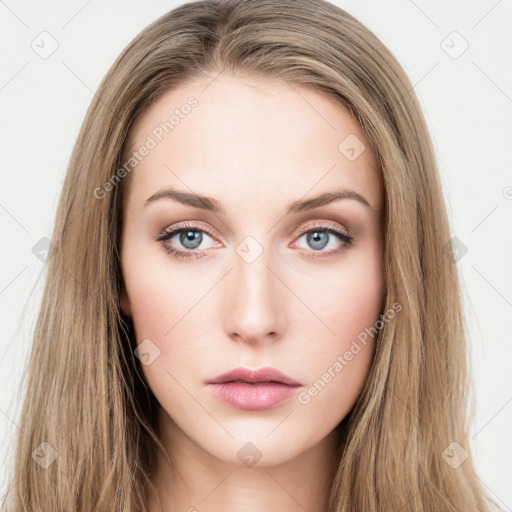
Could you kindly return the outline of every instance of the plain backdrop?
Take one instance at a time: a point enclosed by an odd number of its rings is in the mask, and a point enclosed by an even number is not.
[[[410,78],[424,110],[435,145],[453,232],[464,254],[458,262],[469,324],[477,409],[471,428],[471,441],[479,478],[506,511],[512,508],[512,454],[510,436],[512,429],[512,383],[511,368],[512,340],[512,69],[512,0],[451,1],[397,0],[385,2],[354,0],[333,1],[367,25],[396,56]],[[183,2],[154,0],[149,2],[81,0],[47,2],[0,0],[0,36],[1,42],[0,91],[1,119],[0,233],[2,241],[0,253],[0,492],[4,487],[14,448],[11,437],[16,433],[22,395],[19,382],[30,351],[31,338],[44,284],[44,265],[31,250],[44,237],[51,238],[56,207],[69,157],[87,108],[99,83],[117,56],[139,31],[164,13]]]

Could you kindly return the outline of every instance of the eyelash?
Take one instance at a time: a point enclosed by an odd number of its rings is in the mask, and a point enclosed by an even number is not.
[[[157,241],[161,243],[166,252],[176,258],[181,259],[200,258],[202,253],[200,251],[192,250],[183,251],[169,246],[168,241],[177,234],[187,230],[205,233],[214,238],[213,233],[208,229],[189,223],[183,223],[173,227],[171,231],[167,228],[157,237]],[[313,226],[309,226],[300,230],[297,238],[301,238],[306,233],[318,231],[318,232],[327,233],[337,236],[341,241],[342,248],[329,251],[324,253],[320,256],[316,255],[312,257],[314,259],[328,257],[352,245],[353,241],[353,237],[337,229],[335,224],[328,224],[317,222]],[[323,251],[311,251],[314,253],[319,253]]]

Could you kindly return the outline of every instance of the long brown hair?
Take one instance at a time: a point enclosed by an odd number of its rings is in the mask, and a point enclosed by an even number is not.
[[[485,494],[472,464],[468,434],[470,387],[465,328],[456,263],[451,254],[451,235],[430,136],[413,87],[397,60],[375,35],[347,12],[323,0],[203,0],[178,6],[143,30],[125,49],[108,72],[93,99],[74,148],[60,198],[47,269],[46,284],[27,368],[26,394],[21,415],[12,480],[5,498],[14,511],[143,511],[155,466],[156,450],[162,449],[156,420],[157,402],[145,383],[136,356],[133,326],[120,310],[119,295],[123,287],[119,254],[123,194],[128,181],[123,168],[130,128],[137,116],[161,95],[190,80],[208,77],[213,80],[219,73],[276,78],[330,95],[348,110],[361,125],[378,158],[385,191],[384,264],[387,291],[385,310],[398,302],[403,310],[394,320],[384,324],[368,379],[354,408],[343,422],[343,439],[330,497],[330,511],[482,512],[495,503]]]

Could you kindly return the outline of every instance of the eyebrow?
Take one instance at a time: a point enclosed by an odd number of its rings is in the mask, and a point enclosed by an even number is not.
[[[171,188],[167,188],[159,191],[150,196],[145,202],[145,206],[155,201],[163,199],[170,199],[185,205],[215,213],[219,213],[224,214],[225,212],[220,202],[214,198],[176,190]],[[352,199],[358,201],[366,207],[371,208],[369,203],[364,196],[354,191],[345,189],[342,189],[331,192],[327,192],[313,198],[306,200],[298,200],[291,203],[288,208],[288,213],[295,213],[307,211],[326,205],[339,200],[348,199]]]

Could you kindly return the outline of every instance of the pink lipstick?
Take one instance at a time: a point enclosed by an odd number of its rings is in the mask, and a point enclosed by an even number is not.
[[[218,399],[239,409],[250,410],[260,410],[269,409],[278,405],[295,394],[298,387],[302,386],[301,382],[295,380],[276,369],[269,367],[253,370],[246,368],[240,367],[229,371],[207,382],[208,386]]]

